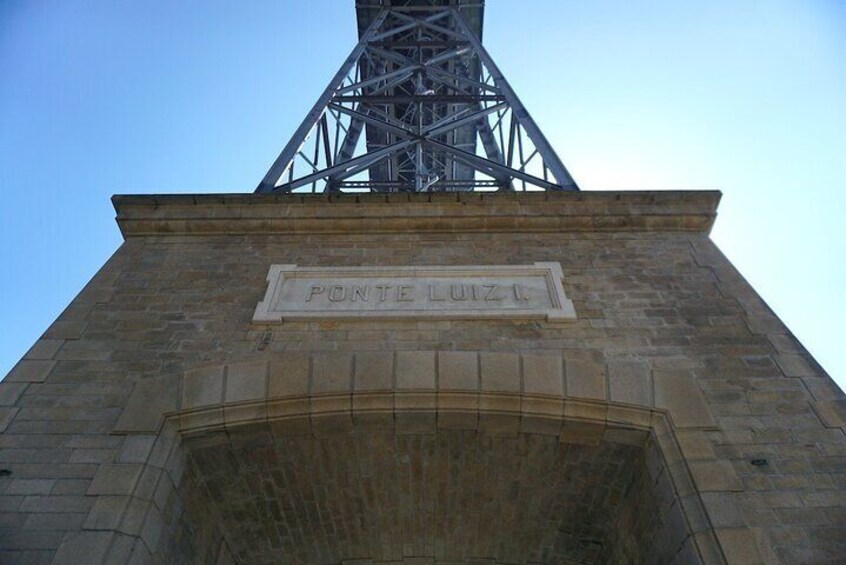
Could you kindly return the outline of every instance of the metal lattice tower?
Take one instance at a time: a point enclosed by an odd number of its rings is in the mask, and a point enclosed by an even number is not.
[[[401,192],[499,190],[579,190],[575,182],[481,43],[485,1],[451,0],[355,0],[360,40],[256,189],[256,193],[317,192]]]

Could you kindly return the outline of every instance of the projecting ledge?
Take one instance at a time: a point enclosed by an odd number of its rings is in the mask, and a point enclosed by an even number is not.
[[[476,193],[414,193],[321,195],[188,194],[182,195],[115,195],[112,199],[123,236],[212,234],[363,233],[436,232],[440,233],[495,232],[687,231],[708,233],[712,227],[721,195],[719,191],[584,191],[580,192]]]

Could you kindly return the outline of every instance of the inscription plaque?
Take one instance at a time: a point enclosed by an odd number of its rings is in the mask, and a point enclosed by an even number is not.
[[[575,320],[576,316],[572,302],[566,297],[562,284],[562,272],[559,262],[544,262],[531,265],[392,267],[299,267],[295,265],[272,265],[269,271],[267,293],[256,309],[252,321],[258,323],[280,323],[287,320],[378,318],[397,319],[497,319],[545,319],[551,321]]]

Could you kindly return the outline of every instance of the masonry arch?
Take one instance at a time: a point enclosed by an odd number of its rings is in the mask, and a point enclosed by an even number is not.
[[[158,436],[169,438],[173,450],[168,460],[177,477],[156,523],[160,531],[151,552],[155,561],[179,555],[191,562],[365,564],[664,563],[720,562],[722,558],[678,446],[670,414],[654,408],[578,398],[548,392],[451,389],[436,381],[431,388],[397,388],[397,374],[384,390],[316,390],[310,379],[305,393],[286,391],[267,382],[250,393],[234,375],[268,373],[267,365],[228,364],[181,375],[179,406],[163,414]],[[192,400],[193,388],[206,394],[205,405]],[[207,391],[220,376],[220,397]]]

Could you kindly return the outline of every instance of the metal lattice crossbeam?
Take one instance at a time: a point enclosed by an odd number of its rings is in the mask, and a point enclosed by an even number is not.
[[[455,0],[360,0],[356,2],[360,40],[263,179],[255,192],[399,192],[499,190],[579,190],[576,184],[481,43],[484,3]]]

